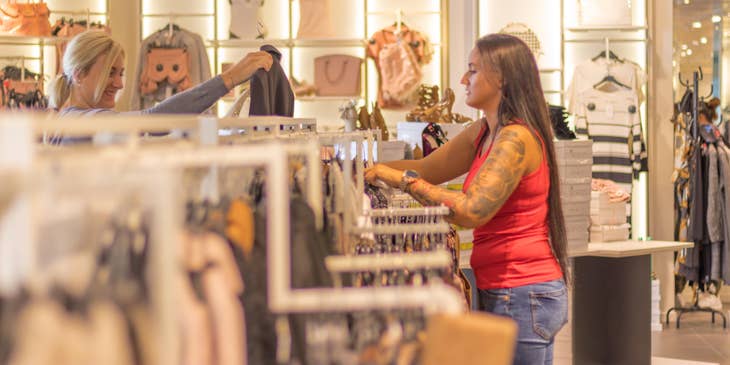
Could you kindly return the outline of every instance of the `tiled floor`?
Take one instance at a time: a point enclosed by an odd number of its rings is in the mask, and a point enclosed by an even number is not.
[[[725,365],[730,365],[730,329],[723,331],[721,318],[717,317],[714,326],[711,322],[711,314],[699,312],[683,314],[680,329],[676,329],[675,322],[670,322],[670,326],[666,326],[662,332],[652,332],[652,355],[661,357],[709,362]],[[725,303],[723,308],[730,308],[730,303]],[[730,315],[726,310],[726,316]]]
[[[681,329],[676,329],[676,322],[672,321],[669,326],[665,326],[663,331],[652,332],[652,347],[653,365],[690,365],[699,364],[708,365],[713,364],[730,365],[730,322],[727,331],[722,329],[722,320],[717,316],[715,325],[711,324],[711,314],[699,312],[682,315]],[[572,365],[570,322],[556,337],[554,361],[555,365]],[[730,303],[724,303],[726,315],[730,321]]]

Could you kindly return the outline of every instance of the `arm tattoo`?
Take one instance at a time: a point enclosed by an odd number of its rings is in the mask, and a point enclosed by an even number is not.
[[[429,184],[421,179],[411,184],[409,193],[418,201],[425,206],[429,206],[443,204],[450,208],[451,212],[450,222],[466,226],[477,226],[491,219],[503,205],[518,185],[525,171],[524,165],[526,152],[525,144],[518,133],[510,129],[504,129],[497,137],[494,147],[472,182],[466,193],[450,190]]]

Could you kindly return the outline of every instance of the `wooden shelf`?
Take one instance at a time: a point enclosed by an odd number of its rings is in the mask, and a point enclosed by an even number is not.
[[[589,27],[591,26],[585,27],[580,26],[578,27],[571,27],[565,28],[566,31],[575,32],[609,31],[628,32],[646,30],[649,28],[646,26],[597,26]]]
[[[245,40],[238,39],[220,40],[208,40],[208,44],[212,46],[217,46],[221,48],[256,48],[266,44],[270,44],[279,47],[363,47],[367,45],[367,40],[363,39],[350,39],[334,38],[332,39],[267,39]]]
[[[328,101],[328,102],[337,101],[362,100],[362,96],[302,96],[297,98],[296,96],[295,101],[307,102],[311,102]]]
[[[70,38],[64,37],[44,37],[22,36],[6,35],[2,35],[0,38],[0,44],[5,45],[20,45],[37,46],[54,45],[63,41],[66,41]]]

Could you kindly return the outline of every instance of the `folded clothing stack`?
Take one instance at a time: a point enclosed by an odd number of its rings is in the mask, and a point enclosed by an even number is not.
[[[599,242],[622,241],[629,239],[630,226],[627,222],[627,205],[630,195],[626,192],[620,189],[612,180],[592,179],[592,187],[590,209],[590,219],[591,223],[590,232],[590,242]]]
[[[592,141],[588,140],[574,139],[576,140],[559,140],[554,142],[560,178],[561,200],[565,220],[568,248],[573,249],[586,248],[589,240],[589,222],[591,193],[592,155]]]

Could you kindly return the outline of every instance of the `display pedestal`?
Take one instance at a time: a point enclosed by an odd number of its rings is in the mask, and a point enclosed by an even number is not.
[[[651,363],[651,303],[650,254],[625,258],[579,257],[574,259],[574,295],[572,332],[573,336],[572,345],[574,364],[634,364],[638,365]]]
[[[621,241],[605,243],[589,243],[587,250],[569,251],[569,256],[574,257],[574,272],[572,342],[573,364],[624,364],[647,365],[651,364],[651,254],[656,252],[675,251],[692,246],[692,243],[665,241]]]

